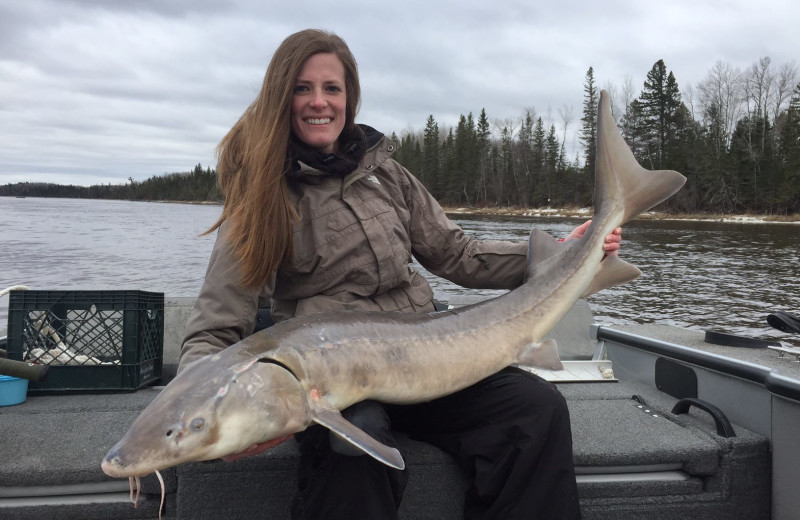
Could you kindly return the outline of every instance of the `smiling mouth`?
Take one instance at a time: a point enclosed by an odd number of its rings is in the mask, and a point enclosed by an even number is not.
[[[316,125],[321,125],[328,124],[333,120],[330,118],[309,118],[304,120],[307,124]]]

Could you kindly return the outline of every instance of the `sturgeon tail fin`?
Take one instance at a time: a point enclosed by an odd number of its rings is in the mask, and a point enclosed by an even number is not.
[[[678,172],[671,170],[648,170],[639,165],[632,152],[619,132],[611,112],[609,93],[604,90],[600,92],[600,100],[598,108],[596,162],[595,214],[601,214],[604,202],[622,196],[624,211],[621,223],[626,222],[640,213],[655,206],[677,192],[686,183],[686,178]]]

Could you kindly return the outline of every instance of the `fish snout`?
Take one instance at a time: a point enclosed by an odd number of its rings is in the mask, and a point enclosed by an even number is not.
[[[128,476],[122,474],[125,466],[120,455],[120,451],[118,446],[114,446],[106,455],[101,464],[102,471],[107,475],[113,477],[119,477]]]

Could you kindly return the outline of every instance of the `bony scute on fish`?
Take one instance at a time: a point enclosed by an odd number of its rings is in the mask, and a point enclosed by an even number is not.
[[[344,419],[339,411],[366,398],[403,405],[434,399],[462,389],[514,363],[550,369],[560,368],[556,345],[547,337],[552,327],[564,316],[578,298],[636,278],[641,272],[615,255],[605,257],[602,246],[605,236],[631,218],[666,199],[680,189],[686,179],[674,170],[650,171],[639,166],[620,134],[611,115],[608,92],[602,91],[598,111],[598,137],[596,150],[595,213],[583,239],[560,243],[546,233],[534,229],[530,235],[526,280],[520,287],[494,299],[471,306],[426,314],[335,312],[294,318],[265,329],[214,355],[201,358],[185,368],[137,418],[123,438],[111,450],[102,464],[107,474],[118,477],[143,475],[185,462],[225,457],[303,430],[313,423],[321,424],[366,453],[389,466],[402,469],[405,463],[397,450],[381,444]],[[204,419],[204,431],[179,441],[163,434],[166,425],[179,424],[182,429],[193,418]],[[220,396],[219,386],[228,384],[228,390]],[[216,381],[211,387],[201,382]]]

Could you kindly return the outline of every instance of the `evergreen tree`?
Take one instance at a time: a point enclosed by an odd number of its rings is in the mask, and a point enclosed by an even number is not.
[[[774,190],[777,176],[777,169],[775,163],[775,154],[773,149],[772,126],[764,114],[746,116],[739,120],[731,141],[730,154],[737,177],[737,210],[764,211],[772,211],[771,204],[777,194]]]
[[[647,133],[643,106],[639,100],[635,99],[627,105],[625,114],[621,119],[621,132],[628,145],[639,162],[643,164],[647,158],[647,154],[645,150],[645,145],[647,141]]]
[[[456,176],[455,166],[456,162],[455,149],[455,139],[453,129],[451,127],[446,138],[442,144],[441,153],[440,190],[440,196],[436,197],[448,204],[455,203],[454,193],[458,193],[458,186],[455,182]]]
[[[535,188],[539,172],[536,167],[533,156],[533,145],[534,117],[530,110],[526,110],[525,116],[519,132],[518,143],[518,158],[520,165],[520,176],[517,197],[518,195],[518,205],[526,207],[531,203],[531,199],[530,195]]]
[[[497,205],[500,198],[501,186],[497,179],[500,179],[501,161],[501,154],[497,139],[492,144],[488,153],[489,163],[487,173],[487,196],[485,202],[488,205]]]
[[[681,103],[675,113],[673,124],[674,132],[668,144],[668,158],[663,167],[670,169],[674,169],[684,174],[687,180],[686,186],[673,197],[667,200],[662,207],[678,209],[685,211],[697,211],[701,197],[698,162],[702,161],[702,156],[704,152],[704,143],[701,137],[703,130],[700,124],[693,119],[691,114],[685,104]]]
[[[582,124],[580,135],[580,139],[584,146],[585,154],[585,167],[587,173],[593,175],[595,168],[595,157],[597,134],[597,108],[599,99],[599,95],[595,84],[593,68],[589,67],[585,77],[584,88],[584,98]]]
[[[393,155],[394,159],[404,166],[408,167],[405,158],[404,142],[401,138],[400,140],[394,131],[389,137],[396,145],[396,150]]]
[[[491,163],[489,155],[491,148],[489,124],[485,109],[482,109],[478,120],[476,131],[478,158],[478,194],[477,203],[482,205],[487,203],[487,189],[486,182],[490,175],[491,167]]]
[[[573,192],[575,186],[571,186],[571,180],[566,177],[558,168],[560,161],[560,145],[555,126],[551,124],[545,142],[544,170],[549,178],[556,179],[557,187],[555,205],[563,205]]]
[[[720,106],[717,102],[711,102],[705,112],[704,118],[708,122],[706,129],[708,138],[714,157],[720,158],[727,151],[728,137],[723,117],[723,113]]]
[[[532,148],[531,157],[532,169],[536,173],[539,180],[537,183],[533,202],[535,206],[538,205],[551,206],[553,174],[546,166],[546,135],[542,118],[538,117],[532,135]]]
[[[454,176],[451,180],[452,189],[451,196],[456,204],[465,203],[469,205],[474,201],[478,174],[478,159],[476,130],[473,116],[470,112],[467,117],[461,115],[456,129],[454,141],[454,163],[452,172]]]
[[[423,136],[421,177],[422,181],[433,194],[440,193],[441,173],[441,168],[439,127],[432,114],[428,116]]]
[[[495,205],[509,205],[510,203],[507,193],[507,186],[509,186],[514,176],[513,149],[512,136],[508,127],[504,126],[501,132],[498,159],[496,180],[495,181]]]
[[[414,173],[416,176],[417,172],[422,172],[423,158],[423,154],[421,144],[421,140],[415,136],[413,146],[414,152],[414,156],[416,159]]]
[[[421,149],[419,143],[419,139],[412,132],[407,132],[398,142],[397,137],[393,132],[392,139],[397,144],[397,148],[393,156],[399,163],[408,169],[411,173],[419,178],[425,184],[423,165],[423,161]]]
[[[647,137],[646,149],[651,169],[661,169],[668,142],[673,133],[677,110],[681,103],[680,93],[677,82],[672,72],[667,72],[664,60],[658,60],[647,75],[640,98]]]

